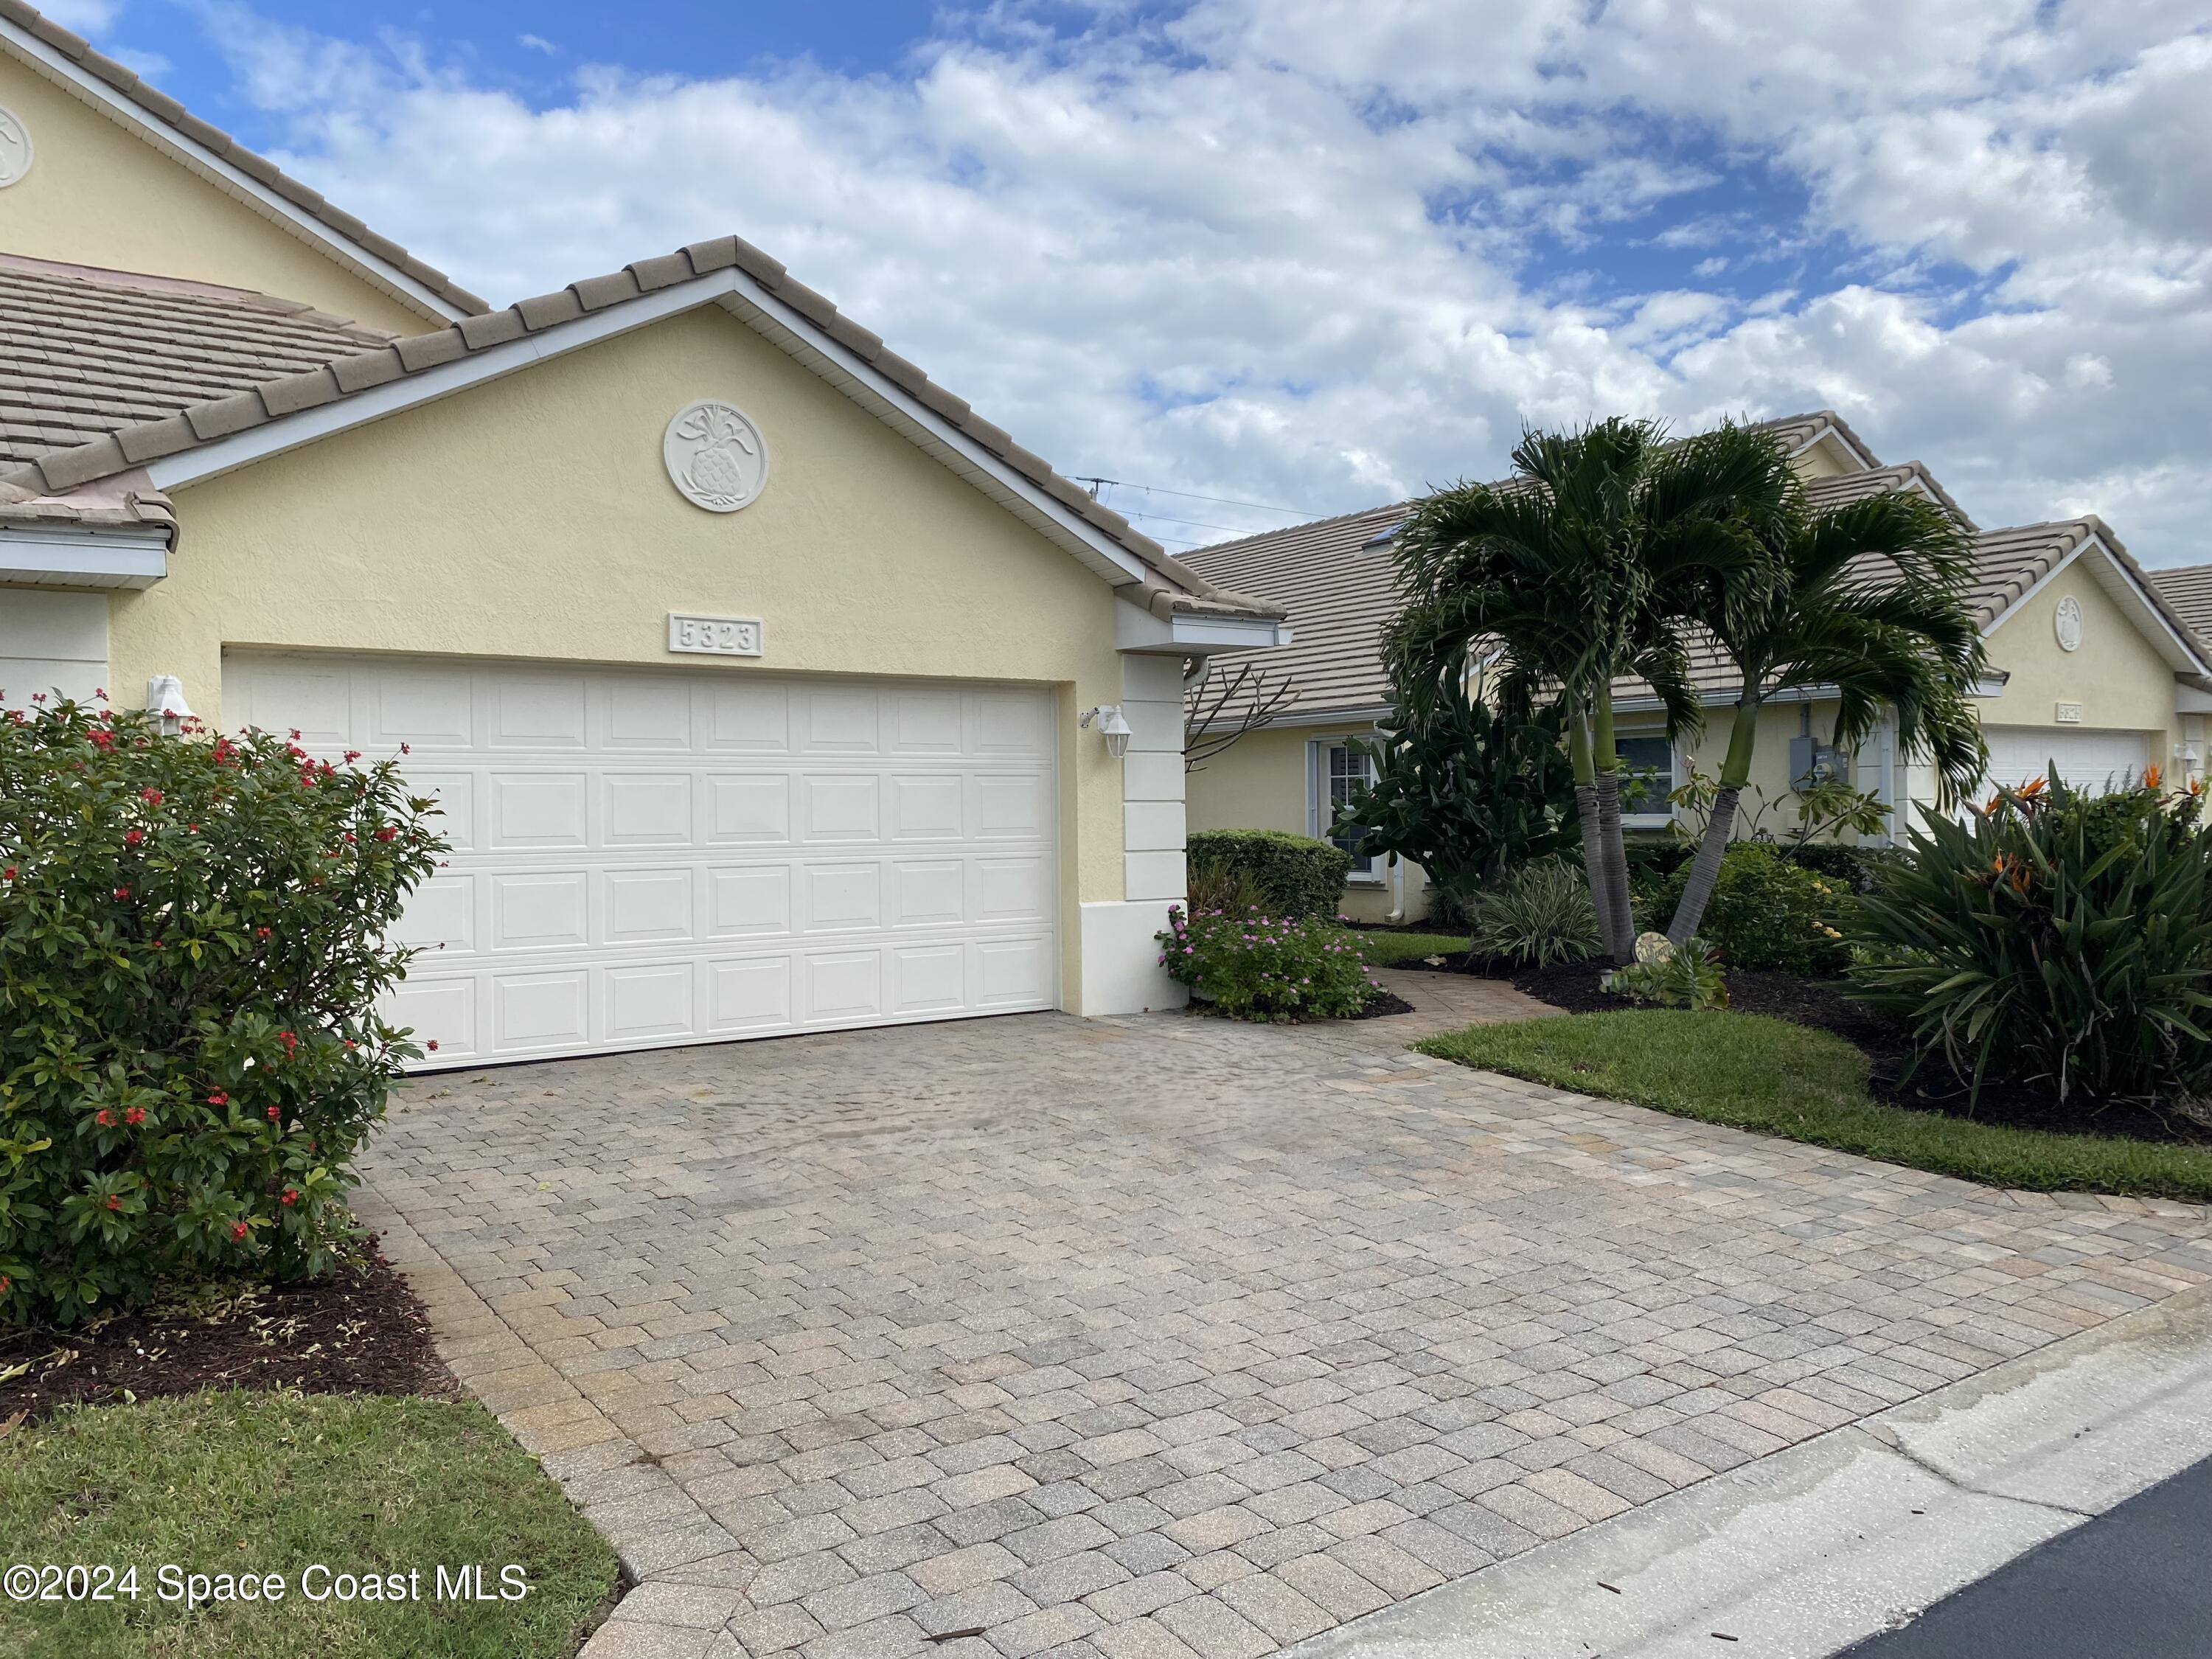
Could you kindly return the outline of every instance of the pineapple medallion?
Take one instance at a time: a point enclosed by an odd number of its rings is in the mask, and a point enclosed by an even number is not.
[[[684,407],[671,422],[664,436],[664,459],[672,482],[687,500],[707,511],[723,513],[737,511],[756,500],[765,483],[769,460],[766,445],[758,429],[746,416],[728,403],[706,399]]]

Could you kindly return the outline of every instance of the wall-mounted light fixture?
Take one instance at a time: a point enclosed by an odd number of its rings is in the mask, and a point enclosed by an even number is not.
[[[184,695],[180,678],[173,675],[157,675],[148,680],[146,708],[159,718],[162,732],[173,735],[179,730],[184,721],[193,718]]]
[[[2185,772],[2195,772],[2198,768],[2202,758],[2199,748],[2196,743],[2185,741],[2175,748],[2176,757],[2180,760]]]
[[[1132,734],[1132,729],[1119,705],[1103,705],[1085,713],[1080,717],[1079,725],[1087,727],[1096,721],[1111,757],[1120,759],[1126,755]]]

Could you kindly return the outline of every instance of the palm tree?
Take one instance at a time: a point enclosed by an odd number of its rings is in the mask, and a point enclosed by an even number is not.
[[[1695,933],[1713,890],[1753,760],[1759,708],[1779,691],[1833,688],[1838,701],[1832,742],[1848,750],[1867,738],[1886,709],[1893,711],[1900,751],[1931,758],[1945,793],[1974,782],[1986,762],[1978,720],[1968,699],[1987,665],[1976,621],[1962,594],[1972,568],[1972,544],[1956,516],[1926,496],[1892,492],[1820,511],[1794,510],[1768,521],[1775,580],[1734,605],[1714,605],[1699,620],[1738,672],[1741,687],[1713,806],[1668,937],[1678,945]]]
[[[1551,700],[1564,708],[1583,830],[1584,860],[1602,941],[1617,961],[1634,953],[1611,708],[1613,680],[1636,675],[1659,695],[1671,735],[1698,726],[1700,707],[1689,683],[1688,617],[1736,614],[1753,606],[1768,580],[1770,520],[1785,511],[1793,481],[1772,441],[1732,425],[1671,445],[1656,423],[1613,418],[1570,434],[1526,433],[1512,455],[1517,476],[1505,485],[1459,484],[1419,502],[1396,538],[1395,558],[1405,607],[1385,638],[1385,657],[1395,686],[1419,689],[1466,671],[1473,651],[1496,653],[1493,683],[1502,704],[1516,713]]]

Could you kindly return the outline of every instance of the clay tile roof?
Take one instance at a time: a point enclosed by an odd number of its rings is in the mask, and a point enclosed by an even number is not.
[[[15,309],[9,281],[38,301],[26,324],[19,362],[0,351],[0,398],[15,397],[22,410],[21,444],[0,453],[0,483],[32,496],[58,498],[111,475],[532,335],[550,333],[679,283],[734,267],[799,311],[810,328],[866,362],[883,359],[896,384],[1014,471],[1135,556],[1146,570],[1143,600],[1154,613],[1279,617],[1277,608],[1215,586],[907,363],[817,294],[787,278],[781,265],[736,237],[720,237],[422,335],[395,339],[242,291],[113,273],[80,273],[0,256],[0,308]],[[75,379],[68,371],[77,358],[88,367]]]
[[[487,309],[486,301],[330,204],[312,189],[217,129],[196,118],[120,63],[93,49],[88,42],[18,0],[0,0],[0,19],[21,29],[130,101],[149,119],[240,170],[368,254],[398,270],[460,310],[474,313]]]
[[[2212,649],[2212,564],[2151,570],[2146,574],[2155,589],[2208,649]]]
[[[1913,461],[1811,481],[1806,485],[1806,497],[1814,507],[1826,508],[1891,491],[1922,488],[1969,530],[1976,529],[1971,519],[1933,475],[1920,462]]]
[[[283,300],[214,285],[91,270],[0,254],[0,463],[24,463],[170,417],[269,380],[385,347],[389,337]]]
[[[1869,468],[1881,465],[1873,451],[1834,410],[1821,410],[1748,423],[1753,429],[1773,432],[1793,453],[1816,440],[1825,431],[1833,429]]]

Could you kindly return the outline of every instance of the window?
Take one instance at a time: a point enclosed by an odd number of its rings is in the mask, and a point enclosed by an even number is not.
[[[1671,817],[1673,810],[1668,797],[1676,786],[1674,746],[1664,736],[1618,737],[1615,746],[1623,774],[1622,813],[1626,822],[1664,822]]]
[[[1364,826],[1348,826],[1340,831],[1333,830],[1340,810],[1358,787],[1372,781],[1375,774],[1373,757],[1354,750],[1347,742],[1316,744],[1316,833],[1353,854],[1352,880],[1379,880],[1382,860],[1372,855],[1364,856],[1354,850],[1364,835]]]

